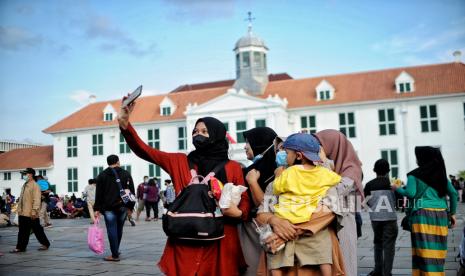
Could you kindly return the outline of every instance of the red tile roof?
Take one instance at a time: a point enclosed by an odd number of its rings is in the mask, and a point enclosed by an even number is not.
[[[31,148],[17,149],[13,150],[0,154],[0,170],[16,170],[23,169],[28,167],[37,168],[47,168],[53,166],[53,146],[40,146]]]
[[[182,85],[178,87],[169,93],[174,93],[179,92],[196,90],[203,89],[213,88],[224,87],[230,87],[234,84],[235,80],[233,79],[231,80],[227,80],[212,82],[196,84],[188,84]],[[270,82],[282,80],[285,80],[292,79],[292,77],[286,73],[280,73],[278,74],[270,74],[268,77]]]
[[[446,94],[465,93],[465,63],[448,63],[440,64],[410,67],[318,77],[313,78],[277,80],[269,83],[262,98],[277,94],[282,98],[288,98],[288,108],[296,108],[357,102],[408,98]],[[183,119],[185,109],[188,103],[196,103],[201,104],[225,93],[230,86],[207,88],[153,96],[141,97],[138,101],[135,109],[130,120],[135,123]],[[103,110],[108,103],[112,104],[115,110],[120,110],[120,100],[113,100],[91,104],[65,118],[44,130],[45,133],[50,133],[83,128],[92,128],[117,125],[116,119],[110,122],[103,121]],[[395,80],[403,70],[415,79],[415,92],[398,94],[395,90]],[[335,98],[328,101],[316,101],[316,86],[324,79],[335,88]],[[159,104],[165,96],[174,102],[177,107],[176,111],[170,116],[161,116]]]

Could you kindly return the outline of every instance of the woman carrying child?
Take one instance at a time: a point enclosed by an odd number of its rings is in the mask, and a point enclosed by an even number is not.
[[[344,269],[341,259],[337,240],[328,225],[334,218],[334,214],[327,208],[321,205],[323,199],[331,188],[340,183],[341,177],[327,168],[316,164],[322,161],[319,155],[320,146],[315,137],[307,134],[300,133],[289,136],[282,146],[286,150],[277,153],[277,159],[278,163],[285,159],[289,167],[285,171],[277,169],[277,176],[272,186],[273,194],[278,198],[276,204],[269,209],[275,214],[263,212],[256,218],[263,223],[269,223],[273,225],[273,230],[278,233],[286,242],[284,249],[268,255],[268,267],[273,275],[289,275],[314,273],[315,265],[322,275],[343,275]],[[328,213],[330,219],[322,224],[319,220],[327,215],[321,213]],[[271,221],[282,221],[277,224]],[[270,193],[268,187],[266,193]],[[277,240],[275,235],[273,242]],[[281,158],[282,154],[286,158]]]

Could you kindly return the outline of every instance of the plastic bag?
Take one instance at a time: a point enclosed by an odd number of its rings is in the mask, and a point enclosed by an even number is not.
[[[236,207],[238,205],[241,199],[241,194],[247,190],[247,187],[240,185],[235,185],[232,183],[226,183],[223,188],[221,192],[221,197],[219,201],[219,204],[220,208],[229,208],[233,203]]]
[[[102,228],[100,227],[99,223],[99,219],[97,219],[94,225],[90,226],[88,230],[88,243],[89,249],[96,253],[100,255],[104,253],[105,249],[104,242],[104,232]]]
[[[253,220],[254,223],[256,228],[256,232],[259,234],[259,238],[260,244],[262,247],[266,252],[274,254],[281,250],[285,247],[285,243],[282,244],[278,247],[273,250],[274,249],[267,246],[266,241],[273,233],[273,230],[269,224],[265,224],[260,226],[257,224],[255,220]]]

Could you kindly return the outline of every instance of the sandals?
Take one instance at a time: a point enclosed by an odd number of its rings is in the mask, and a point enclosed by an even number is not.
[[[39,248],[37,249],[40,251],[45,251],[49,249],[49,247],[43,245]]]
[[[14,254],[18,253],[22,253],[26,251],[24,250],[20,250],[15,248],[15,249],[9,251],[9,252]]]
[[[119,258],[115,258],[111,256],[108,256],[103,259],[106,261],[115,262],[119,262],[120,260]]]

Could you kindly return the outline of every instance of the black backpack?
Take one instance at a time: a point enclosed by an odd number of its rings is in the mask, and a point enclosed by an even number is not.
[[[213,196],[208,183],[211,177],[215,175],[227,162],[223,162],[217,165],[213,171],[206,176],[197,175],[196,171],[192,169],[191,172],[192,178],[187,187],[184,188],[174,201],[162,219],[164,231],[168,237],[183,240],[196,240],[201,241],[218,240],[224,237],[224,224],[222,214]]]

